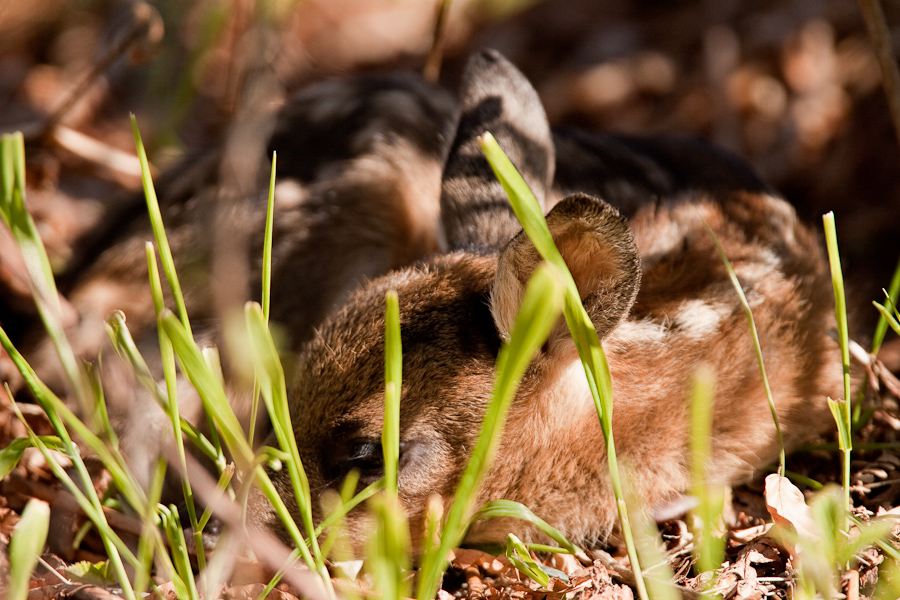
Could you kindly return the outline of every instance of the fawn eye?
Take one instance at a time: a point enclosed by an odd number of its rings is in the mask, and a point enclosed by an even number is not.
[[[355,470],[360,474],[360,485],[367,486],[384,476],[384,460],[382,443],[380,438],[351,438],[340,442],[324,451],[321,458],[324,476],[330,481],[340,484],[350,471]],[[410,464],[420,459],[425,446],[418,440],[400,442],[398,467],[401,471]]]
[[[380,440],[376,441],[372,440],[362,440],[353,442],[350,447],[346,460],[347,470],[355,469],[359,471],[361,480],[365,482],[373,481],[384,475],[384,463],[382,446]]]
[[[369,485],[384,475],[384,463],[381,442],[380,438],[351,438],[338,440],[335,445],[324,449],[320,459],[324,475],[326,479],[339,485],[351,470],[359,471],[361,485]]]

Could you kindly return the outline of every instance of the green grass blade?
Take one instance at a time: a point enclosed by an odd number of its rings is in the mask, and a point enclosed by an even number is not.
[[[133,566],[140,567],[137,559],[108,524],[102,507],[81,459],[76,450],[72,454],[67,454],[75,466],[83,483],[81,487],[75,483],[58,462],[51,457],[48,449],[30,427],[14,402],[13,408],[20,421],[24,426],[32,445],[40,451],[54,475],[68,490],[74,497],[79,506],[98,531],[117,580],[122,588],[123,596],[128,600],[137,600],[122,561],[123,556]],[[82,493],[83,486],[86,491]]]
[[[507,414],[522,376],[534,356],[546,339],[557,320],[562,308],[564,284],[558,270],[546,263],[537,269],[529,282],[508,343],[501,348],[497,362],[497,376],[492,399],[487,408],[480,433],[467,466],[460,481],[453,504],[446,518],[439,545],[430,546],[424,554],[416,595],[419,600],[431,600],[437,592],[441,576],[446,567],[446,558],[450,549],[456,547],[461,541],[471,515],[479,484],[489,467],[504,427]]]
[[[274,198],[276,175],[277,153],[273,151],[270,179],[267,202],[267,216],[264,237],[262,271],[262,279],[261,302],[264,318],[267,323],[269,319],[271,286],[272,258],[273,234],[274,226]]]
[[[324,531],[338,523],[354,508],[358,505],[372,497],[379,491],[384,488],[384,479],[382,478],[368,486],[350,499],[342,503],[335,511],[328,515],[316,529],[315,532],[316,537],[320,536]]]
[[[0,189],[4,193],[0,198],[0,215],[12,234],[20,251],[30,278],[31,290],[43,324],[60,360],[69,383],[85,415],[91,415],[93,406],[90,400],[90,387],[82,372],[69,342],[65,335],[61,317],[62,309],[50,262],[36,226],[25,205],[25,173],[24,140],[21,132],[0,136]]]
[[[159,386],[150,372],[149,368],[140,353],[125,323],[124,314],[118,311],[109,316],[106,323],[108,334],[117,353],[123,358],[129,362],[137,380],[151,395],[165,412],[170,413],[168,396]],[[185,437],[206,456],[215,461],[220,456],[215,448],[206,437],[202,435],[196,427],[179,415],[180,428]]]
[[[267,203],[267,209],[263,248],[263,256],[261,270],[261,303],[264,321],[269,322],[270,309],[273,235],[274,229],[274,209],[276,176],[277,152],[273,152]],[[257,416],[259,412],[259,394],[258,383],[255,383],[251,402],[250,419],[248,428],[250,445],[253,446],[257,425]]]
[[[319,548],[312,516],[312,503],[309,485],[300,456],[291,421],[284,374],[274,343],[266,325],[261,307],[253,302],[246,304],[245,311],[249,341],[249,352],[259,386],[271,418],[272,425],[281,448],[289,453],[290,457],[287,466],[298,507],[308,538],[316,570],[323,574],[323,578],[329,581],[324,564],[324,558]]]
[[[884,323],[885,328],[889,326],[900,336],[900,323],[890,311],[882,305],[876,302],[872,303],[881,315],[880,323]]]
[[[550,538],[559,544],[562,549],[571,554],[579,553],[579,548],[567,540],[561,533],[532,512],[529,508],[517,502],[506,500],[493,500],[485,504],[472,518],[472,522],[483,519],[500,518],[517,518],[532,524]]]
[[[617,461],[612,425],[613,394],[609,367],[598,336],[594,327],[582,304],[577,287],[561,255],[555,245],[539,205],[531,191],[490,133],[486,133],[479,139],[482,150],[509,197],[513,209],[525,232],[543,258],[558,268],[562,275],[566,292],[564,302],[564,315],[584,367],[586,376],[604,436],[611,483],[616,500],[621,529],[636,578],[636,586],[639,597],[643,600],[648,598],[646,587],[641,575],[640,562],[634,542]]]
[[[171,553],[175,570],[173,583],[178,599],[199,600],[199,595],[194,578],[186,543],[177,510],[173,504],[168,507],[159,506],[158,509]]]
[[[386,494],[375,496],[369,503],[376,525],[375,531],[369,541],[366,562],[375,580],[375,590],[383,599],[408,598],[410,589],[410,571],[409,550],[410,544],[408,524],[396,495]]]
[[[255,458],[244,436],[239,421],[232,411],[223,387],[217,376],[212,372],[188,330],[170,311],[165,310],[159,319],[160,325],[172,343],[174,351],[184,373],[197,391],[207,414],[211,416],[218,427],[227,447],[239,469],[244,470],[251,468]]]
[[[681,596],[672,583],[674,575],[663,550],[658,531],[648,512],[642,508],[640,499],[633,496],[634,490],[632,486],[625,486],[626,506],[630,513],[633,525],[634,535],[634,544],[642,565],[641,579],[645,581],[649,597],[655,600],[678,600]],[[622,465],[626,481],[630,480],[629,473],[630,465],[626,463]]]
[[[389,291],[386,297],[385,346],[385,411],[382,438],[385,472],[385,489],[388,494],[396,497],[398,493],[399,437],[400,402],[402,379],[402,352],[400,334],[399,311],[398,297],[396,291]]]
[[[188,473],[182,431],[183,427],[177,395],[177,381],[174,352],[171,342],[160,327],[158,329],[158,337],[166,391],[166,400],[162,405],[172,426],[177,458],[181,473]],[[148,275],[157,321],[165,309],[164,300],[155,252],[149,241],[144,247],[148,266]],[[182,493],[197,548],[203,548],[202,529],[197,517],[192,488],[188,477],[181,477]],[[214,449],[214,459],[220,467],[225,461],[220,449],[217,445]],[[198,567],[202,571],[205,566],[205,552],[197,552]]]
[[[779,446],[779,474],[783,475],[785,467],[785,447],[776,408],[775,400],[771,390],[764,362],[762,349],[753,313],[739,280],[728,258],[715,233],[705,220],[703,222],[714,242],[726,269],[727,273],[744,309],[748,322],[760,372],[770,411],[776,431],[776,436]]]
[[[871,353],[877,354],[884,339],[889,324],[885,317],[884,312],[880,311],[882,315],[877,324],[873,338]],[[900,295],[900,260],[898,260],[888,290],[887,295],[891,305],[896,306]],[[895,329],[900,336],[900,331],[896,328]],[[896,318],[893,322],[896,323]]]
[[[80,457],[78,449],[74,443],[68,429],[71,428],[82,442],[94,452],[109,471],[114,483],[132,506],[140,507],[145,505],[146,499],[140,487],[126,467],[124,461],[117,451],[107,446],[93,431],[80,421],[68,407],[42,383],[30,366],[12,344],[2,327],[0,327],[0,343],[18,369],[28,387],[41,407],[47,415],[51,425],[65,448],[65,452],[72,460],[80,481],[90,496],[92,502],[99,503],[87,469]]]
[[[549,574],[544,571],[543,566],[532,558],[528,549],[522,541],[511,532],[508,536],[506,552],[506,556],[515,567],[521,572],[539,584],[541,587],[546,588],[549,583],[550,578]]]
[[[50,510],[48,503],[33,499],[27,503],[15,528],[9,543],[9,578],[6,594],[7,600],[27,600],[30,580],[42,552],[49,528]]]
[[[137,596],[142,599],[146,590],[151,581],[150,577],[153,563],[155,543],[162,540],[157,527],[159,520],[156,509],[160,501],[165,478],[166,466],[166,460],[159,458],[152,476],[147,494],[148,501],[141,516],[142,532],[138,541],[138,549],[137,558],[140,568],[135,569],[134,589]]]
[[[165,231],[158,201],[150,173],[149,164],[135,117],[132,113],[131,122],[138,156],[141,167],[143,188],[152,228],[162,263],[163,269],[172,292],[183,327],[190,333],[191,329],[183,295],[174,264],[174,260]]]
[[[850,467],[852,447],[852,408],[851,403],[849,338],[847,312],[843,278],[841,266],[833,211],[823,215],[823,221],[835,300],[835,310],[841,355],[841,362],[843,371],[844,397],[840,405],[841,412],[836,411],[837,406],[833,401],[829,401],[829,405],[833,412],[838,423],[839,439],[843,460],[843,470],[842,487],[844,492],[845,508],[848,513],[852,506],[850,498]]]
[[[26,449],[32,447],[31,441],[27,438],[16,438],[0,451],[0,480],[9,475],[19,462]],[[55,436],[38,436],[46,447],[59,451],[65,451],[65,446],[61,440]]]
[[[698,499],[698,505],[692,512],[699,520],[701,528],[699,532],[695,532],[695,556],[700,572],[714,571],[720,567],[724,554],[726,540],[715,535],[722,513],[724,502],[724,488],[709,481],[707,476],[712,455],[712,439],[711,435],[715,394],[715,375],[709,367],[702,367],[693,374],[692,389],[691,468],[692,494]]]

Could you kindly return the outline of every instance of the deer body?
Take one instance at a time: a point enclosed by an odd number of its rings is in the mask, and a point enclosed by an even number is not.
[[[609,176],[594,187],[588,170],[604,154],[586,150],[593,141],[551,134],[536,94],[521,74],[498,54],[488,51],[473,57],[462,84],[459,124],[442,175],[440,206],[442,252],[416,265],[397,269],[362,286],[325,320],[299,354],[297,373],[289,390],[295,434],[314,495],[339,486],[350,469],[358,469],[364,484],[383,476],[380,441],[384,407],[384,296],[391,289],[398,291],[404,357],[401,414],[400,495],[414,528],[421,529],[427,498],[436,493],[449,503],[472,449],[494,384],[496,355],[511,326],[526,283],[540,259],[513,216],[503,192],[478,149],[476,137],[491,130],[547,210],[548,224],[574,278],[609,359],[614,391],[613,429],[619,461],[627,465],[627,486],[652,509],[683,492],[690,486],[688,457],[690,380],[697,366],[708,365],[717,376],[710,478],[723,483],[741,482],[777,458],[776,436],[745,315],[704,220],[720,239],[754,312],[768,373],[788,449],[826,430],[831,418],[824,397],[841,395],[841,372],[836,345],[826,333],[833,324],[828,268],[814,234],[799,223],[793,209],[737,166],[681,184],[671,197],[639,193],[619,211],[600,199],[578,193],[566,196],[579,169],[588,174],[582,192],[611,185]],[[520,501],[577,543],[592,543],[610,534],[616,518],[602,431],[573,342],[561,321],[526,373],[513,404],[492,468],[481,487],[479,501],[501,498]],[[479,522],[469,533],[470,541],[503,541],[510,530],[529,540],[538,535],[520,521]],[[346,528],[356,542],[365,538],[368,524],[362,511],[350,514]],[[256,498],[255,525],[281,531],[264,500]],[[659,145],[657,156],[668,154],[693,169],[703,165],[704,153],[680,156]],[[286,473],[273,473],[284,494],[290,494]],[[635,190],[651,179],[628,179],[623,180]]]

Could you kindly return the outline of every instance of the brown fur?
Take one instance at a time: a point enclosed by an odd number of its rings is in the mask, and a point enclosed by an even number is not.
[[[683,492],[690,485],[687,460],[689,380],[698,365],[710,365],[717,377],[711,477],[726,484],[742,481],[777,458],[775,435],[745,315],[703,220],[715,231],[733,265],[755,314],[768,372],[788,450],[825,430],[831,418],[824,398],[841,394],[837,346],[826,334],[834,323],[826,264],[815,237],[784,201],[762,192],[712,186],[711,193],[691,192],[629,204],[630,221],[603,201],[583,195],[568,196],[546,217],[606,349],[614,385],[613,431],[620,460],[628,466],[627,484],[652,508]],[[501,341],[508,333],[524,284],[539,260],[529,241],[513,226],[486,164],[471,154],[475,137],[484,131],[477,107],[494,106],[485,120],[494,128],[498,117],[516,119],[504,131],[543,131],[547,124],[533,91],[523,86],[524,78],[498,54],[486,52],[474,58],[464,79],[461,123],[444,175],[441,212],[451,249],[417,266],[397,270],[362,287],[325,321],[302,352],[289,394],[296,437],[315,500],[328,488],[338,488],[349,469],[360,469],[363,484],[382,476],[380,439],[383,416],[384,295],[391,288],[399,293],[403,352],[400,495],[414,527],[420,528],[428,496],[436,493],[449,503],[474,442],[495,379],[494,364]],[[564,327],[559,326],[526,373],[515,400],[493,465],[480,490],[479,502],[502,497],[522,502],[576,543],[590,543],[609,535],[616,518],[601,430],[575,348]],[[530,168],[546,164],[553,144],[533,143],[535,137],[508,135],[500,142],[539,189],[549,189],[552,169]],[[470,541],[502,541],[510,530],[530,540],[540,536],[520,521],[480,522],[469,534]],[[265,501],[255,498],[254,524],[284,533]],[[369,532],[366,516],[356,510],[346,522],[352,539],[359,544]],[[291,496],[285,472],[272,473],[283,494]],[[482,218],[494,214],[500,223]]]

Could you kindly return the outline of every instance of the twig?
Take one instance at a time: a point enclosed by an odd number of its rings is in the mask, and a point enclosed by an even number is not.
[[[140,162],[136,155],[120,150],[94,138],[88,136],[63,125],[58,125],[52,130],[47,133],[58,146],[85,160],[104,168],[115,182],[130,188],[139,187],[141,180]]]
[[[83,514],[74,497],[68,491],[51,487],[25,478],[13,471],[0,487],[0,494],[7,496],[14,494],[26,497],[34,497],[66,510],[72,511],[79,514]],[[110,525],[117,530],[139,536],[142,531],[142,525],[139,520],[109,508],[104,508],[104,512]]]
[[[436,14],[432,38],[432,44],[423,69],[423,76],[428,82],[436,83],[439,78],[443,56],[444,36],[451,0],[437,0],[437,4]]]
[[[60,584],[52,586],[45,586],[30,590],[28,594],[28,600],[121,600],[121,597],[102,587],[94,585],[76,583],[74,584]]]
[[[883,10],[878,0],[859,0],[861,11],[871,40],[876,52],[882,74],[883,85],[896,134],[900,143],[900,71],[894,57],[888,28]]]
[[[109,69],[111,65],[137,43],[143,41],[148,41],[152,44],[162,38],[162,20],[157,10],[145,2],[138,2],[131,8],[131,26],[103,55],[94,65],[69,94],[66,99],[45,121],[34,137],[42,138],[56,127],[100,76]]]
[[[42,557],[38,556],[38,562],[46,569],[48,573],[53,575],[60,580],[63,584],[71,584],[73,583],[64,577],[51,565]]]

